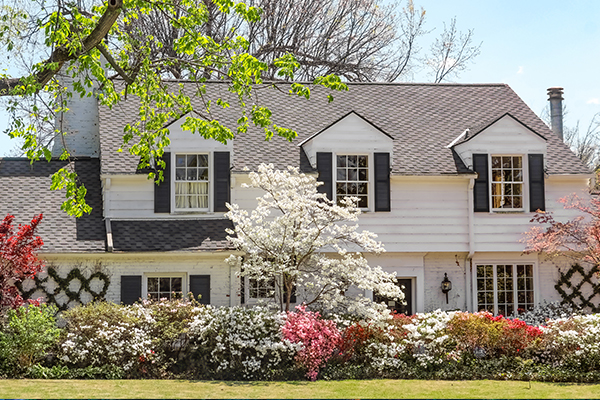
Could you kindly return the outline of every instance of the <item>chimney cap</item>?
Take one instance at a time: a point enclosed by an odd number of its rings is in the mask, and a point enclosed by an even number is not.
[[[554,99],[556,99],[563,100],[563,96],[562,98],[563,92],[563,88],[561,87],[551,87],[547,89],[549,100]]]

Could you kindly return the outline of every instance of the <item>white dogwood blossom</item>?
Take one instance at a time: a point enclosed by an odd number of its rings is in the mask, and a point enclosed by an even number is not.
[[[364,296],[345,296],[350,287],[362,292],[371,291],[402,302],[404,296],[396,284],[394,275],[385,272],[379,267],[370,267],[362,254],[366,252],[379,254],[384,251],[382,243],[376,240],[376,234],[366,231],[359,232],[356,222],[361,211],[356,206],[357,198],[347,197],[338,205],[316,190],[319,184],[314,176],[306,175],[291,167],[284,171],[275,169],[272,164],[261,164],[256,172],[249,173],[251,184],[244,186],[261,189],[266,193],[258,199],[258,206],[251,212],[240,209],[237,204],[228,205],[229,211],[226,215],[234,224],[234,230],[228,230],[229,238],[237,248],[245,253],[243,257],[232,255],[226,260],[232,265],[241,267],[243,275],[253,279],[274,282],[276,289],[274,295],[282,307],[288,310],[292,291],[297,287],[308,305],[314,304],[326,310],[342,309],[370,316],[385,309],[384,305],[374,303]]]

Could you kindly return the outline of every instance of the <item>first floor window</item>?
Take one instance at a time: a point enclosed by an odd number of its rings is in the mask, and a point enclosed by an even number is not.
[[[523,209],[523,168],[521,156],[491,156],[491,166],[492,178],[491,182],[492,188],[492,209]]]
[[[336,155],[336,197],[338,205],[342,199],[349,196],[358,197],[358,207],[363,208],[368,208],[368,186],[369,174],[368,170],[369,166],[367,155]]]
[[[249,293],[249,299],[270,299],[274,298],[275,292],[275,282],[273,278],[269,279],[253,279],[248,279]]]
[[[477,310],[481,311],[485,310],[497,315],[508,316],[516,312],[519,313],[531,310],[534,306],[533,264],[485,264],[483,265],[477,265],[477,280],[476,284],[477,290]]]
[[[175,209],[182,210],[208,210],[209,206],[209,158],[208,154],[177,154],[175,157]]]
[[[152,276],[147,278],[147,296],[151,299],[156,300],[164,298],[168,299],[181,298],[183,293],[183,278],[180,276]]]

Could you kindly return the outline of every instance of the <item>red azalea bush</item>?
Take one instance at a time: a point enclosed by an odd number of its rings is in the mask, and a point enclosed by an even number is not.
[[[317,312],[306,311],[306,306],[296,306],[296,312],[288,312],[285,322],[282,328],[283,338],[293,343],[300,343],[304,346],[297,352],[296,361],[306,368],[308,378],[315,381],[319,372],[320,367],[324,365],[331,357],[341,341],[341,336],[339,331],[333,321],[320,318],[320,314]]]
[[[35,231],[42,219],[42,214],[33,217],[30,224],[20,225],[16,231],[13,223],[15,216],[8,214],[0,223],[0,308],[9,307],[15,309],[24,304],[21,296],[15,284],[29,278],[32,278],[43,269],[43,262],[37,256],[37,252],[43,244],[42,240],[39,236],[35,236]]]
[[[368,322],[362,321],[353,324],[346,328],[342,334],[339,346],[339,355],[345,363],[351,359],[360,360],[365,360],[364,352],[369,343],[377,342],[381,343],[383,342],[387,343],[391,340],[387,337],[386,337],[383,329]]]
[[[519,355],[538,337],[542,334],[539,328],[526,325],[525,321],[507,319],[502,316],[494,316],[488,312],[468,313],[462,312],[456,314],[448,325],[448,333],[456,342],[459,350],[471,352],[480,357],[486,356],[507,355],[514,356]]]

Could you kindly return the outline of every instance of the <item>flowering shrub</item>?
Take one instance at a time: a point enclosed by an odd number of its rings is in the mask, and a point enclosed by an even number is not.
[[[282,328],[283,338],[293,343],[301,344],[303,346],[297,351],[296,359],[307,371],[306,376],[313,381],[315,381],[319,372],[320,367],[325,364],[332,355],[336,347],[340,344],[341,340],[340,332],[333,321],[321,319],[319,313],[307,311],[305,306],[296,306],[296,312],[287,314],[285,324]]]
[[[148,328],[156,323],[149,310],[141,305],[125,306],[102,302],[91,303],[83,307],[77,307],[62,314],[67,323],[67,332],[66,339],[61,344],[60,360],[70,366],[81,368],[91,366],[115,365],[123,368],[125,372],[131,375],[145,374],[154,361],[155,353],[152,347],[152,339]]]
[[[421,367],[429,368],[448,360],[453,360],[457,359],[459,355],[454,349],[455,347],[454,342],[447,332],[447,325],[457,312],[444,312],[440,310],[428,313],[417,314],[401,325],[403,338],[401,342],[405,347],[407,351]]]
[[[600,314],[577,316],[549,321],[547,326],[540,328],[543,334],[537,347],[536,360],[559,367],[564,366],[583,371],[591,371],[600,368]]]
[[[561,303],[557,301],[551,302],[544,301],[532,310],[519,314],[514,314],[509,317],[512,319],[518,319],[532,326],[536,326],[545,325],[547,320],[554,320],[564,318],[568,318],[574,315],[580,314],[582,310],[576,309],[569,305]]]
[[[215,379],[237,379],[258,380],[294,377],[293,358],[299,346],[282,338],[281,328],[286,314],[274,313],[265,307],[244,308],[240,307],[231,307],[215,308],[208,306],[203,308],[192,320],[189,330],[191,349],[190,367],[195,371],[196,377]]]
[[[478,358],[491,357],[496,357],[500,355],[520,355],[535,338],[541,335],[541,331],[537,328],[529,326],[524,322],[517,319],[512,320],[499,316],[495,317],[488,312],[469,313],[463,312],[457,312],[448,324],[448,332],[457,344],[457,350],[464,351]]]

